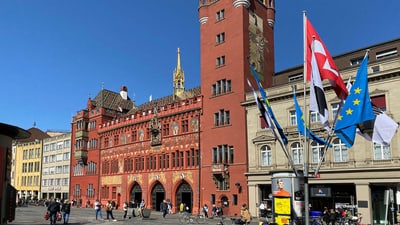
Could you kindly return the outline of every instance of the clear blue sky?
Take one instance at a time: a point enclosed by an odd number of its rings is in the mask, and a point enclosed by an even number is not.
[[[70,130],[71,117],[81,109],[85,108],[88,97],[97,95],[104,82],[104,88],[118,92],[121,85],[126,85],[130,96],[139,105],[149,100],[150,95],[155,99],[170,95],[172,91],[172,75],[176,64],[177,48],[181,48],[181,61],[185,74],[185,88],[189,89],[200,85],[199,44],[199,27],[197,10],[198,0],[148,1],[124,0],[2,0],[0,4],[0,68],[1,86],[0,90],[1,102],[0,122],[14,125],[26,129],[33,127],[34,121],[40,130]],[[310,1],[276,0],[275,45],[276,62],[275,70],[279,71],[301,65],[303,60],[303,21],[302,12],[306,9],[308,17],[331,53],[335,55],[400,37],[400,21],[397,16],[400,11],[400,0],[364,0]]]

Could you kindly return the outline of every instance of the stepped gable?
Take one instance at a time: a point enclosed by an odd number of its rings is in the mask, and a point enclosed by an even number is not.
[[[28,133],[29,131],[31,134],[31,136],[27,138],[23,139],[20,139],[17,141],[22,142],[32,142],[36,140],[42,140],[46,138],[48,138],[51,136],[46,133],[35,127],[28,129]]]
[[[126,100],[122,98],[120,94],[109,90],[104,89],[99,92],[99,93],[95,98],[93,101],[94,106],[99,107],[103,106],[101,107],[108,109],[110,109],[116,111],[121,111],[126,112],[132,109],[134,104],[129,97]]]
[[[174,102],[177,102],[181,100],[201,95],[201,91],[200,87],[195,87],[197,88],[190,89],[185,91],[179,99],[174,100],[174,96],[172,95],[167,96],[157,99],[154,100],[150,102],[147,102],[136,107],[131,109],[128,113],[129,114],[134,114],[137,112],[143,111],[152,110],[157,106],[162,106],[170,104]]]

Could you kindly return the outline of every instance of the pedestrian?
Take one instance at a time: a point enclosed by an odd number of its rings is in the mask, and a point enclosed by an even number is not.
[[[62,205],[61,210],[63,213],[63,224],[67,224],[69,223],[69,219],[71,207],[71,204],[68,199],[67,200],[66,199]]]
[[[322,219],[323,225],[328,225],[329,223],[329,211],[327,207],[324,207],[324,209],[322,215]]]
[[[252,219],[251,215],[248,209],[246,204],[243,204],[241,208],[241,217],[242,221],[246,224],[250,224],[250,223]]]
[[[206,204],[205,203],[202,209],[203,214],[207,219],[208,217],[208,205]]]
[[[266,204],[265,206],[264,202],[261,202],[259,206],[260,213],[260,217],[262,217],[266,218],[267,217],[267,213]]]
[[[107,214],[106,219],[110,221],[111,218],[114,221],[118,221],[114,218],[113,213],[113,207],[111,201],[109,200],[106,205],[106,212]]]
[[[160,204],[160,210],[162,213],[162,218],[165,219],[166,215],[168,212],[168,206],[166,200],[162,200],[164,201]]]
[[[125,221],[128,211],[128,202],[124,202],[123,207],[124,215],[123,213],[123,218]]]
[[[58,213],[60,213],[60,205],[56,200],[52,198],[50,201],[48,206],[47,209],[49,213],[50,223],[51,225],[56,224],[57,214]]]
[[[337,219],[337,214],[335,210],[332,208],[331,210],[330,208],[329,219],[329,224],[331,225],[335,225],[336,221],[338,218]]]
[[[142,217],[143,215],[143,211],[146,205],[145,201],[144,200],[143,198],[140,204],[138,209],[138,213],[139,215],[137,216]]]
[[[182,201],[179,206],[179,212],[181,215],[184,211],[184,204]]]
[[[218,217],[217,210],[217,208],[215,204],[213,204],[212,207],[212,217]]]
[[[102,206],[99,200],[96,199],[95,203],[94,204],[95,213],[96,219],[97,220],[99,216],[103,221],[102,212],[101,206]]]
[[[173,206],[171,202],[170,201],[167,203],[168,209],[168,214],[173,214],[173,211],[172,210]]]

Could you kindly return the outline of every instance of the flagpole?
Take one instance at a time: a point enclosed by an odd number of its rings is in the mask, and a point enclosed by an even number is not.
[[[307,119],[306,102],[306,88],[307,66],[306,58],[307,50],[307,43],[306,16],[306,12],[304,9],[303,14],[303,32],[304,50],[303,57],[304,55],[303,62],[303,84],[304,106],[304,114],[305,116],[303,126],[304,124],[304,142],[303,146],[304,152],[304,170],[303,174],[304,180],[304,193],[305,223],[306,225],[310,224],[309,221],[309,187],[308,182],[309,164],[308,166],[309,160],[309,156],[307,140],[307,134],[306,123]]]

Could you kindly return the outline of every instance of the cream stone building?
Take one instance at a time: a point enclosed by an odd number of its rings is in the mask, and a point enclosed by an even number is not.
[[[362,214],[362,224],[385,224],[387,217],[392,224],[393,215],[389,209],[393,206],[397,212],[400,204],[400,141],[399,132],[396,132],[389,147],[366,140],[357,134],[354,145],[349,149],[334,135],[331,141],[333,147],[328,149],[316,177],[309,177],[309,202],[312,210],[322,211],[325,206],[329,208],[345,207]],[[372,103],[383,110],[396,122],[400,122],[400,54],[400,38],[336,56],[334,59],[344,81],[347,82],[350,76],[354,81],[358,68],[368,48],[369,50],[368,77],[369,91]],[[259,202],[265,202],[271,208],[272,189],[271,182],[275,171],[293,171],[284,153],[283,149],[275,139],[270,130],[260,118],[260,113],[255,103],[253,93],[247,93],[247,100],[242,104],[247,110],[248,154],[248,172],[249,206],[251,214],[259,216],[258,206]],[[304,84],[303,77],[303,65],[277,73],[274,77],[273,87],[266,89],[271,106],[289,141],[287,149],[297,169],[304,170],[305,153],[303,149],[304,137],[298,134],[292,87],[295,87],[298,101],[304,113],[304,102],[308,110],[309,83],[305,84],[307,92],[305,101],[303,91]],[[310,174],[314,173],[318,166],[318,161],[322,154],[323,146],[308,143],[304,149],[308,150],[308,162]],[[333,116],[337,111],[340,102],[328,83],[324,82],[325,93],[329,112],[330,123],[333,123]],[[324,130],[316,114],[307,114],[312,130],[321,137],[328,138],[328,132]]]
[[[59,133],[54,136],[47,138],[43,140],[43,152],[42,167],[41,194],[41,198],[44,199],[56,198],[61,199],[67,199],[70,197],[69,192],[71,148],[71,132],[65,132],[63,133]]]

